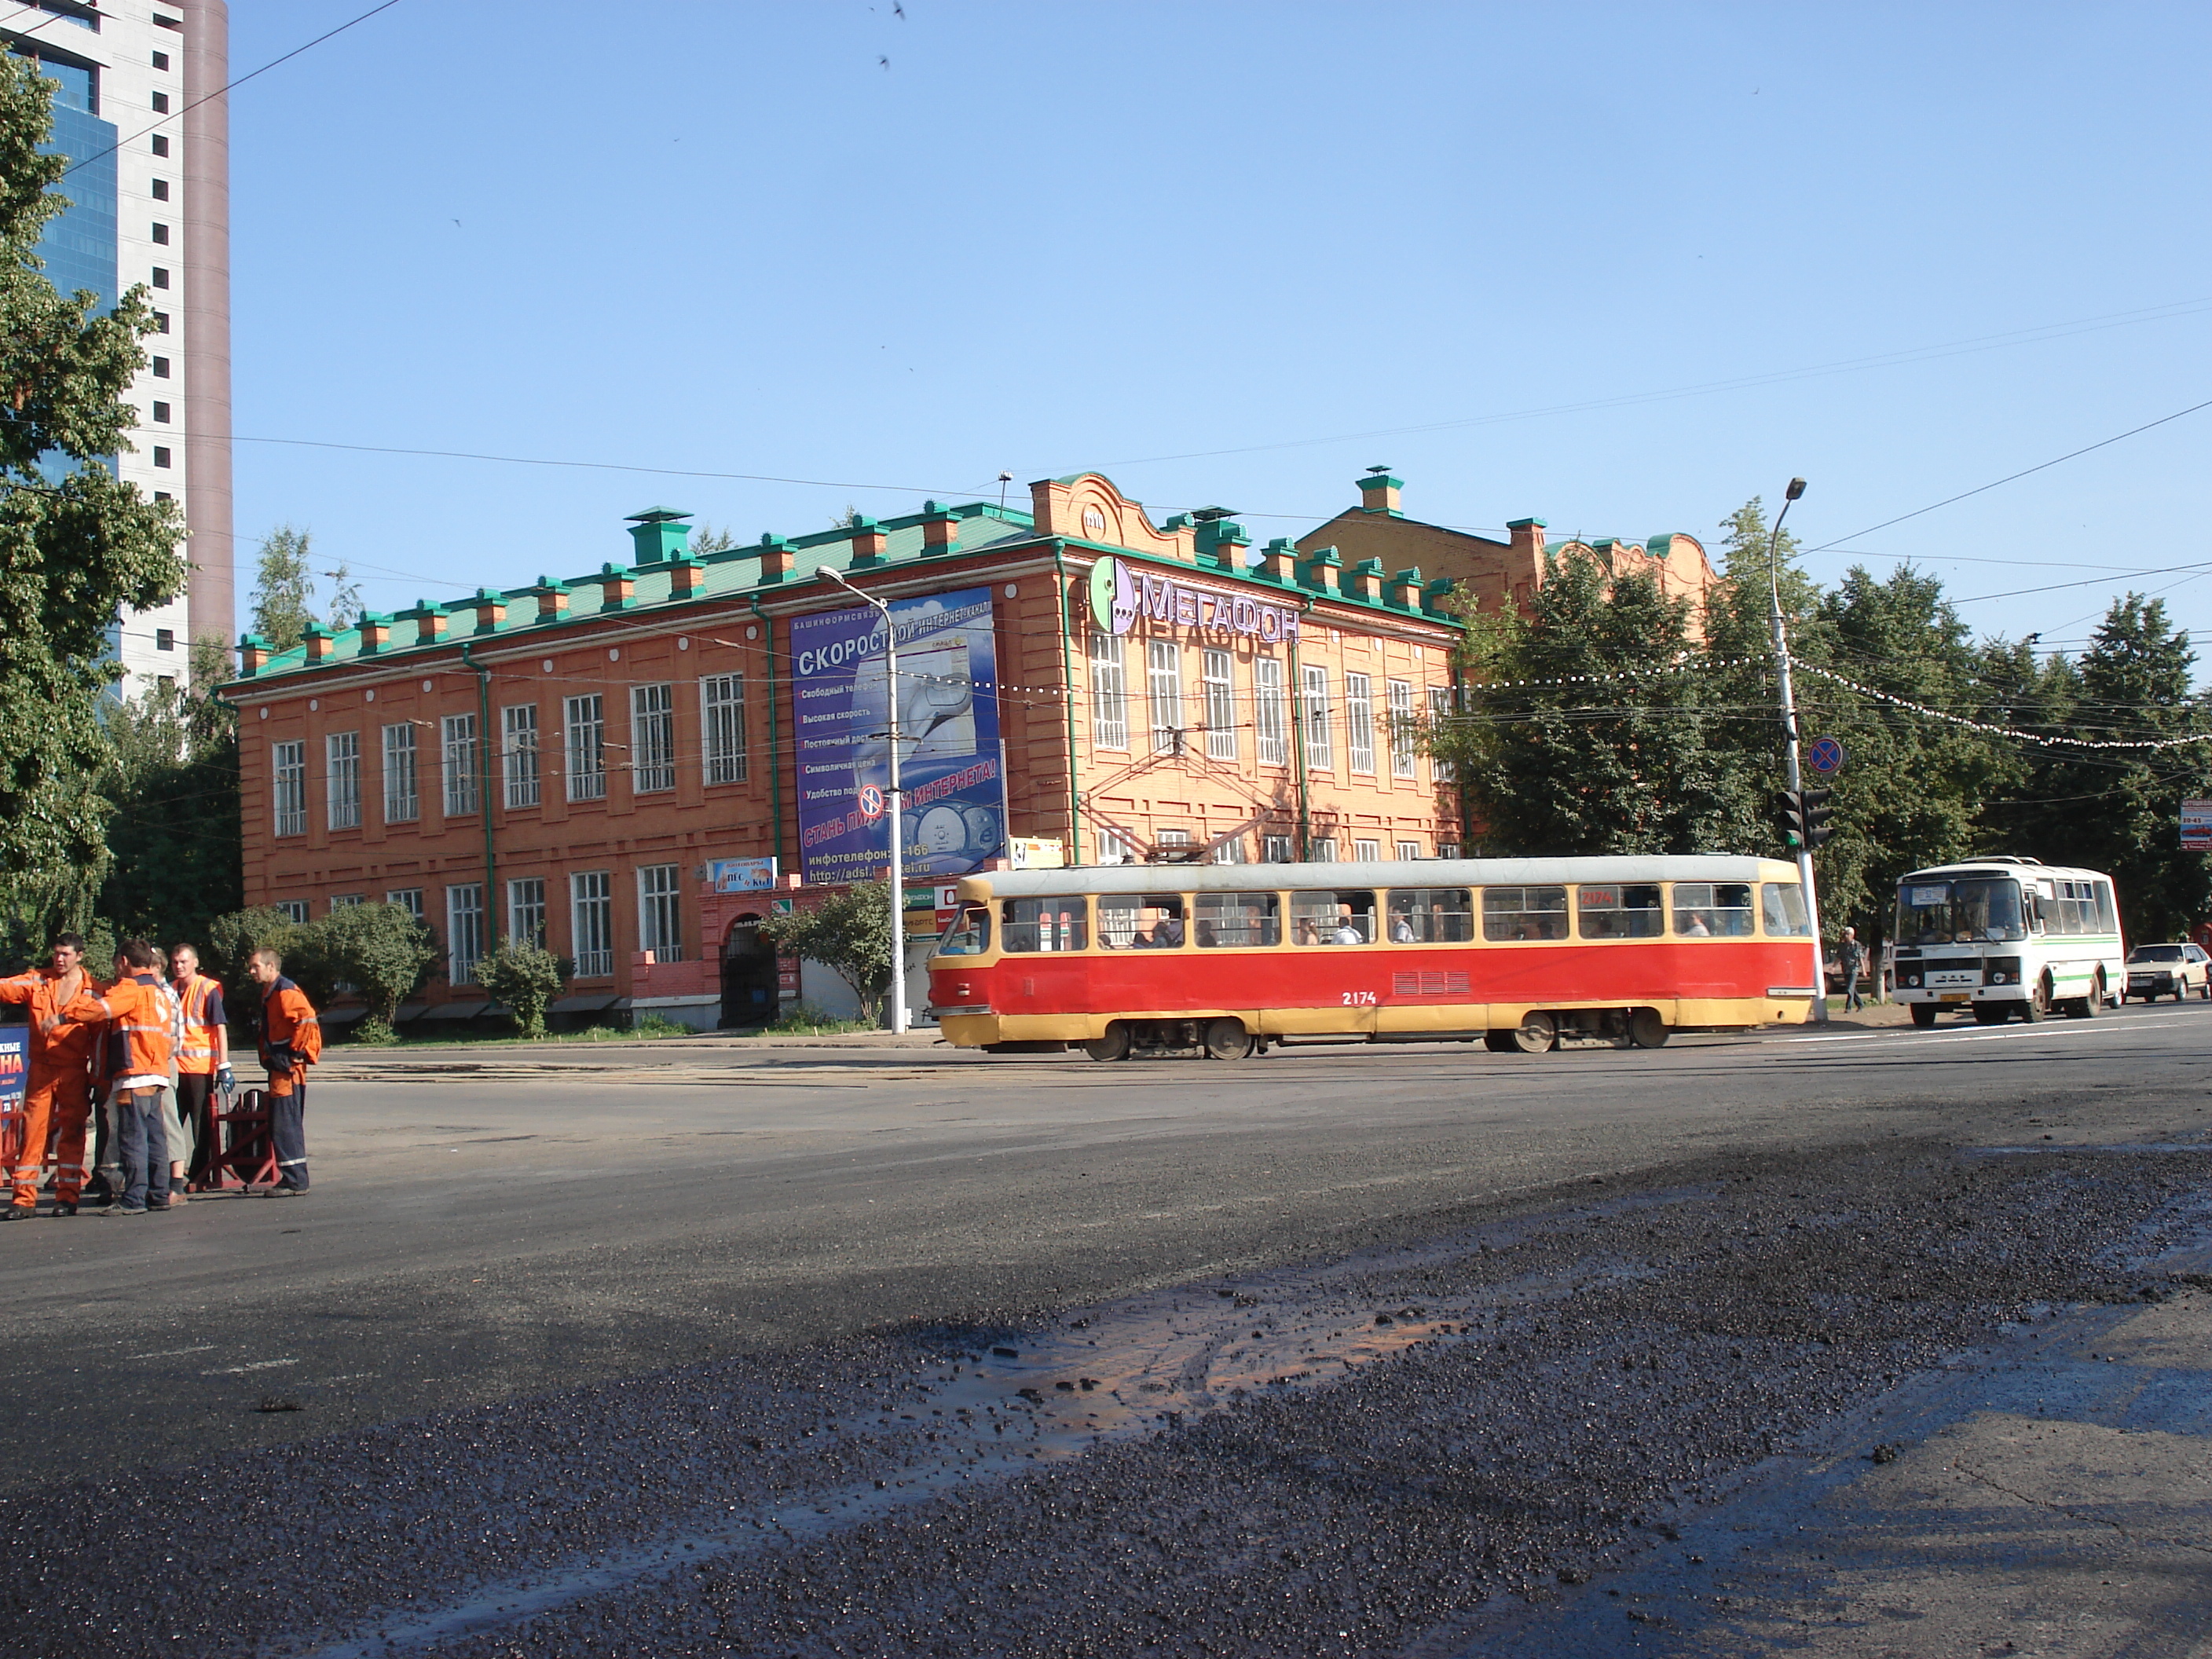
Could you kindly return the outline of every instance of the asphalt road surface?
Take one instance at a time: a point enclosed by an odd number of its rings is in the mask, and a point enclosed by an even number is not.
[[[293,1200],[211,1199],[165,1217],[82,1218],[8,1229],[16,1338],[0,1351],[12,1431],[0,1441],[0,1653],[1447,1654],[1766,1650],[2187,1652],[2212,1636],[2212,1009],[2136,1009],[2097,1021],[1680,1041],[1664,1050],[1498,1056],[1475,1048],[1299,1048],[1238,1063],[990,1060],[939,1048],[747,1048],[731,1044],[334,1057],[309,1092],[314,1191]],[[1959,1468],[2009,1469],[1966,1514]],[[1984,1498],[2027,1506],[2040,1532],[1992,1521]]]

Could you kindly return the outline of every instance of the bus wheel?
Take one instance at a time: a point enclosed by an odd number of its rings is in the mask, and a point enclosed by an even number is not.
[[[1532,1012],[1524,1017],[1523,1022],[1509,1034],[1513,1046],[1521,1053],[1532,1054],[1547,1052],[1554,1046],[1557,1037],[1556,1024],[1552,1014],[1541,1012]]]
[[[1976,1023],[1985,1025],[1995,1025],[2007,1023],[2010,1018],[2009,1005],[1996,1003],[1974,1004],[1972,1011]]]
[[[2065,1011],[2069,1018],[2085,1019],[2096,1018],[2100,1012],[2106,994],[2100,972],[2094,981],[2088,994],[2069,1003]],[[2177,992],[2176,1000],[2180,1000],[2181,993]]]
[[[1247,1057],[1252,1051],[1253,1039],[1240,1020],[1230,1018],[1220,1018],[1208,1022],[1204,1030],[1203,1045],[1206,1058],[1232,1061]]]
[[[1095,1061],[1120,1061],[1127,1059],[1131,1047],[1130,1031],[1125,1023],[1116,1022],[1109,1025],[1103,1036],[1088,1041],[1083,1044],[1084,1049]]]
[[[2029,1023],[2036,1023],[2051,1018],[2053,1006],[2049,976],[2045,975],[2039,979],[2027,1000],[2018,1006],[2021,1020]]]
[[[1936,1005],[1925,1004],[1911,1005],[1911,1016],[1915,1027],[1929,1028],[1935,1024],[1939,1010]]]
[[[1671,1034],[1666,1022],[1655,1008],[1638,1008],[1631,1012],[1629,1019],[1629,1035],[1633,1046],[1644,1048],[1656,1048],[1665,1046]]]

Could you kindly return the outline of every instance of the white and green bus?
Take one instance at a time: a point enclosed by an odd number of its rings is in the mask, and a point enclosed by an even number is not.
[[[2074,1018],[2091,1018],[2118,1000],[2125,989],[2124,951],[2112,878],[2097,871],[2045,866],[2033,860],[2003,857],[1981,859],[1914,872],[1900,879],[1889,957],[1896,999],[1910,1006],[1915,1025],[1929,1026],[1946,1006],[1954,1006],[1990,1025],[2014,1017],[2035,1022],[2061,1012]]]

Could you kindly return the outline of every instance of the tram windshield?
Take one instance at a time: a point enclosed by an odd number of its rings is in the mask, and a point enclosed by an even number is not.
[[[2016,941],[2028,938],[2019,882],[2008,878],[1971,877],[1954,878],[1907,878],[1899,888],[1895,939],[1901,945],[1970,944],[1986,940]]]

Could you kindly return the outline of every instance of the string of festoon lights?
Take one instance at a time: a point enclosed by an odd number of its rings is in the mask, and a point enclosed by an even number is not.
[[[1961,727],[2045,746],[2111,750],[2156,750],[2212,742],[2212,732],[2158,739],[2093,739],[2035,732],[1978,720],[1940,710],[1872,688],[1832,672],[1800,662],[1793,665],[1797,672],[1827,681],[1881,702]]]

